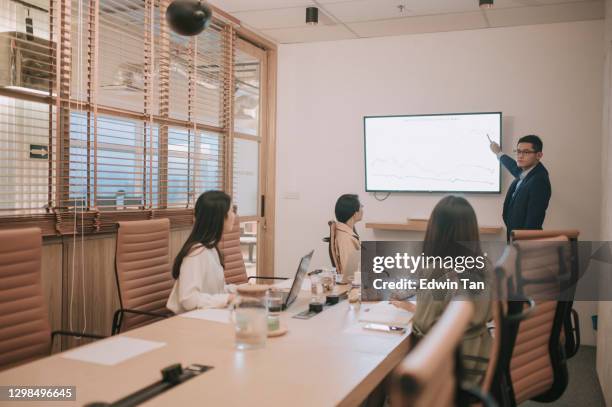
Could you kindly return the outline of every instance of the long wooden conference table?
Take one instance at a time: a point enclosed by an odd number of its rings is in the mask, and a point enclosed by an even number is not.
[[[177,316],[124,333],[120,336],[163,342],[164,346],[111,366],[107,366],[64,358],[61,353],[5,371],[0,372],[0,386],[76,386],[76,402],[14,402],[0,401],[0,405],[81,405],[96,401],[113,402],[161,379],[160,369],[175,363],[212,365],[214,368],[146,402],[146,406],[188,406],[192,405],[225,406],[354,406],[359,404],[405,356],[409,349],[408,332],[404,334],[376,332],[363,330],[358,321],[358,315],[344,300],[310,319],[300,320],[291,317],[308,307],[309,293],[302,290],[295,303],[281,315],[281,322],[290,330],[283,336],[268,339],[265,348],[241,351],[235,349],[234,329],[231,324]],[[362,304],[362,310],[369,304]]]

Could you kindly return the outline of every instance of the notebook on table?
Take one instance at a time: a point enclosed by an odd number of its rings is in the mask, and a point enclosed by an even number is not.
[[[373,304],[362,304],[359,316],[359,322],[375,323],[393,326],[407,326],[411,321],[413,316],[412,312],[399,308],[387,301],[384,301]]]

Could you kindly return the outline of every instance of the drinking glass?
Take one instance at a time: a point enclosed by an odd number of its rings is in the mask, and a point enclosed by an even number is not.
[[[273,292],[275,291],[269,293],[268,298],[268,317],[267,321],[268,331],[277,331],[280,327],[280,314],[282,310],[283,301],[283,297],[281,292]]]
[[[232,305],[232,319],[234,324],[236,345],[237,349],[243,350],[260,348],[265,346],[267,337],[268,327],[268,301],[267,288],[259,290],[246,288],[241,290],[239,286],[236,298]]]

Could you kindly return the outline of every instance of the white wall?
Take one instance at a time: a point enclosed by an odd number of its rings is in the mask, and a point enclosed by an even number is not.
[[[278,101],[276,274],[289,275],[294,272],[300,255],[315,247],[314,266],[328,264],[326,246],[320,239],[328,233],[327,220],[332,219],[335,200],[342,193],[359,193],[365,206],[365,221],[401,221],[409,217],[426,217],[443,194],[394,194],[382,203],[364,191],[363,136],[362,119],[363,115],[377,115],[488,111],[502,111],[504,115],[504,150],[510,152],[520,135],[538,133],[544,140],[544,162],[551,174],[553,195],[544,228],[575,227],[581,229],[583,239],[596,239],[600,237],[602,100],[604,55],[602,21],[593,21],[342,41],[281,45],[279,50]],[[482,225],[501,225],[501,206],[511,178],[505,173],[503,195],[468,195]],[[421,240],[423,235],[370,231],[361,223],[357,227],[364,240]],[[584,339],[594,343],[589,327]],[[592,309],[582,313],[588,319]]]

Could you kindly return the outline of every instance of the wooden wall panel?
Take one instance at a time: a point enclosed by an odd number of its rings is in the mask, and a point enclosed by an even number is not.
[[[41,274],[43,290],[46,301],[49,314],[49,321],[52,331],[59,330],[62,328],[62,301],[63,297],[62,288],[62,241],[54,240],[44,243],[42,251],[42,261]],[[55,341],[52,352],[56,352],[60,350],[60,341]]]
[[[63,329],[105,335],[111,335],[112,316],[115,310],[119,308],[119,303],[114,272],[114,265],[116,238],[113,234],[103,236],[87,237],[83,240],[66,237],[63,241],[64,268],[63,313]],[[64,338],[62,348],[63,350],[92,341],[87,339]]]

